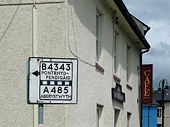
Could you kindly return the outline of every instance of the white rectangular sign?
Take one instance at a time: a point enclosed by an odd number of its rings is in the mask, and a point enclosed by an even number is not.
[[[77,103],[77,72],[78,70],[77,59],[73,58],[65,58],[61,59],[53,58],[29,57],[28,83],[28,102],[29,104],[42,103],[57,103],[61,104],[66,103]]]

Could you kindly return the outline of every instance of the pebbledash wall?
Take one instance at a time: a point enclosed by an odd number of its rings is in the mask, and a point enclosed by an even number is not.
[[[78,103],[69,105],[45,104],[44,107],[44,127],[97,127],[98,122],[97,111],[97,106],[102,107],[100,120],[99,121],[99,127],[125,127],[129,124],[130,127],[140,127],[140,121],[139,87],[140,83],[140,50],[146,48],[139,43],[141,43],[114,2],[110,0],[35,0],[37,1],[29,0],[2,0],[0,3],[0,50],[1,57],[0,64],[0,77],[1,81],[0,85],[0,113],[1,117],[0,122],[0,127],[7,127],[9,126],[20,127],[24,126],[29,127],[38,127],[38,109],[37,105],[29,105],[26,100],[27,96],[26,81],[26,62],[30,56],[63,58],[78,58]],[[100,43],[100,56],[98,62],[96,59],[96,9],[102,14],[102,25],[100,31],[101,36]],[[125,93],[125,102],[122,102],[112,99],[111,89],[116,87],[116,82],[122,86],[122,92]],[[115,30],[117,34],[117,53],[116,55],[117,61],[116,72],[114,68],[114,40]],[[128,80],[127,77],[127,45],[130,50],[128,57],[128,71]],[[96,68],[96,63],[102,68],[103,69]],[[119,21],[116,24],[116,19]],[[119,18],[113,18],[115,16]]]

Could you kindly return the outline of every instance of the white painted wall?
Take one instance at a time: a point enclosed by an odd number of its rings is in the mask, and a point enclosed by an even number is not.
[[[115,81],[113,77],[114,72],[113,67],[113,56],[112,52],[113,48],[113,27],[111,10],[106,3],[101,0],[71,0],[60,3],[56,3],[60,0],[46,0],[46,4],[42,0],[38,0],[39,4],[36,5],[37,11],[37,56],[46,57],[54,57],[58,58],[69,57],[73,57],[77,56],[79,58],[78,69],[78,104],[70,105],[44,105],[44,127],[96,127],[97,116],[96,109],[97,104],[103,105],[102,122],[103,127],[114,127],[114,108],[120,108],[120,119],[119,119],[121,127],[126,127],[127,121],[127,112],[132,113],[131,117],[130,126],[134,127],[139,127],[139,109],[137,101],[138,97],[138,92],[139,80],[137,66],[139,66],[139,50],[134,45],[135,42],[129,39],[128,34],[124,32],[123,27],[118,24],[116,29],[119,33],[118,48],[119,51],[118,56],[119,60],[118,69],[116,75],[121,78],[121,83],[123,91],[126,95],[126,102],[121,105],[112,99],[111,92],[111,88],[115,87]],[[4,0],[0,2],[4,6],[0,6],[0,49],[1,59],[0,63],[1,67],[0,72],[1,85],[0,94],[0,112],[1,116],[0,123],[1,127],[16,126],[16,127],[25,126],[31,127],[34,123],[35,117],[37,117],[37,113],[33,113],[33,105],[28,105],[26,102],[26,62],[28,57],[32,56],[32,26],[33,24],[32,19],[33,0],[24,0],[24,5],[20,5],[15,15],[14,14],[18,6],[17,4],[20,0],[10,1],[13,5],[9,5],[8,1]],[[103,12],[103,22],[102,49],[99,64],[104,68],[105,72],[101,73],[95,66],[96,60],[96,6]],[[126,80],[126,48],[127,44],[131,46],[131,75],[128,83]],[[129,90],[126,86],[127,83],[132,86],[132,90]],[[15,17],[11,20],[13,16]]]
[[[164,121],[164,125],[165,127],[169,127],[170,123],[170,110],[169,112],[170,108],[170,103],[169,102],[165,102],[165,106],[164,104],[165,108],[164,115],[165,116]]]
[[[2,127],[7,127],[11,126],[20,127],[24,126],[28,127],[32,127],[38,124],[37,122],[38,112],[34,113],[33,111],[38,111],[32,108],[38,108],[32,105],[28,105],[26,101],[26,62],[28,58],[32,56],[33,49],[32,45],[33,5],[33,0],[23,0],[19,6],[18,4],[20,0],[10,1],[4,0],[0,2],[0,49],[1,59],[0,63],[1,67],[0,72],[1,85],[0,94],[0,106],[1,104],[0,113],[1,114],[0,125]],[[52,3],[48,0],[46,0],[47,4],[42,1],[38,0],[39,4],[36,5],[37,11],[37,47],[38,49],[37,56],[48,57],[66,57],[66,51],[67,25],[67,2],[63,3],[56,3],[60,0],[53,0]],[[64,126],[66,117],[66,110],[65,105],[44,105],[44,126],[49,127]]]
[[[103,127],[107,127],[114,126],[114,109],[115,105],[117,105],[115,101],[112,101],[111,92],[111,88],[115,86],[115,82],[113,78],[114,73],[112,60],[113,58],[112,54],[113,42],[113,30],[112,15],[111,10],[105,2],[101,1],[96,1],[70,0],[69,5],[69,42],[71,46],[71,50],[78,56],[85,61],[91,64],[91,65],[95,65],[96,53],[95,47],[96,45],[96,38],[95,34],[96,24],[96,6],[103,14],[103,25],[102,46],[101,57],[98,63],[106,70],[103,74],[94,67],[92,67],[85,63],[79,60],[79,101],[77,105],[68,106],[68,126],[71,127],[96,127],[96,105],[99,104],[104,106],[103,111]],[[127,127],[127,112],[131,112],[131,117],[130,126],[140,126],[139,113],[139,105],[137,101],[139,93],[139,73],[137,69],[140,65],[139,64],[139,50],[134,45],[135,42],[129,39],[128,34],[124,32],[123,28],[118,25],[116,30],[119,32],[118,47],[119,52],[118,55],[118,72],[115,74],[122,79],[120,83],[124,92],[126,93],[126,102],[122,105],[119,106],[122,107],[120,114],[120,123],[121,127]],[[128,82],[126,80],[126,49],[127,43],[131,48],[131,73],[130,78]],[[126,86],[127,83],[132,86],[132,90],[129,90]],[[71,53],[69,56],[73,56]]]
[[[31,10],[31,6],[20,6],[13,20],[12,21],[12,17],[17,8],[17,6],[0,6],[0,52],[1,56],[0,65],[0,77],[1,81],[0,86],[0,115],[1,113],[0,125],[1,127],[14,126],[32,126],[33,124],[33,109],[32,105],[28,105],[26,102],[26,62],[28,57],[31,56],[31,46],[32,48],[31,41],[31,36],[32,31],[31,24],[31,19],[32,15]],[[10,22],[12,24],[9,26]]]

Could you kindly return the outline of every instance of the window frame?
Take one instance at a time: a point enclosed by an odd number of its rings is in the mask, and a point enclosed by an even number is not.
[[[127,127],[130,127],[131,113],[130,112],[127,112]]]
[[[104,22],[103,24],[104,19],[104,16],[102,12],[103,12],[100,8],[99,10],[97,6],[96,11],[96,60],[98,63],[101,55],[102,49],[102,40],[103,30],[103,26]]]
[[[102,122],[102,115],[103,107],[105,106],[97,104],[96,110],[97,114],[97,127],[102,127],[101,122],[102,124],[101,120]]]
[[[162,109],[163,108],[159,107],[157,109],[157,118],[162,119]]]
[[[99,59],[100,45],[100,24],[101,20],[100,22],[101,19],[100,14],[98,10],[96,10],[96,58],[97,62]]]
[[[128,45],[127,44],[126,51],[126,79],[128,83],[130,76],[130,59],[129,54],[130,56],[130,51],[131,47]]]
[[[117,47],[118,43],[118,34],[115,30],[114,35],[114,48],[113,52],[114,60],[114,71],[116,74],[117,70],[117,51],[118,45]]]

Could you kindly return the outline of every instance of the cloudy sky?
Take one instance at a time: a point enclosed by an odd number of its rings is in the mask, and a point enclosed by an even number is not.
[[[164,78],[166,78],[169,82],[169,86],[170,84],[170,0],[123,0],[123,1],[131,14],[132,14],[139,19],[149,26],[151,27],[150,31],[147,33],[146,38],[150,44],[152,46],[151,47],[150,51],[143,56],[143,64],[153,64],[154,74],[153,72],[154,82],[154,88],[156,89],[158,86],[160,80]]]

